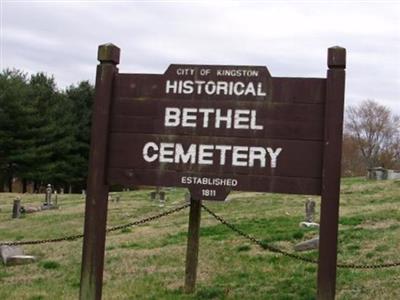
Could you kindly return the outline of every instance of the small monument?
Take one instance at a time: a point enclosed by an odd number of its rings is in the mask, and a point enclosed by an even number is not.
[[[119,194],[109,193],[108,198],[108,202],[114,202],[118,203],[120,200],[120,196]]]
[[[305,214],[306,216],[305,221],[310,223],[314,221],[315,212],[315,208],[316,204],[310,197],[305,203]]]
[[[46,188],[45,199],[45,201],[42,206],[41,209],[44,210],[50,209],[54,209],[58,208],[56,203],[53,203],[52,199],[53,191],[51,184],[48,184]],[[57,196],[56,192],[55,191],[55,196],[54,198],[57,203]]]
[[[162,207],[165,205],[165,193],[164,191],[160,191],[159,194],[159,206]]]
[[[317,237],[315,237],[309,240],[304,241],[299,243],[294,246],[294,250],[297,251],[305,251],[318,249],[319,245],[319,236]]]
[[[305,205],[305,221],[300,223],[299,226],[302,227],[310,227],[314,228],[315,227],[319,227],[319,224],[314,222],[315,214],[315,208],[316,204],[315,201],[310,198],[306,200]]]
[[[44,205],[46,206],[50,206],[52,203],[51,199],[52,195],[52,188],[51,184],[48,184],[46,190],[45,197],[45,201]]]
[[[388,171],[387,169],[387,179],[390,180],[400,180],[400,170],[393,170],[389,169]]]
[[[373,168],[369,168],[368,171],[367,178],[371,180],[386,180],[388,177],[388,170],[382,167],[375,167]]]
[[[18,196],[17,196],[13,203],[12,219],[13,218],[20,218],[21,214],[21,198]]]
[[[0,255],[4,265],[9,266],[15,265],[28,264],[36,261],[36,257],[34,256],[29,255],[25,255],[21,247],[15,246],[2,245],[1,247],[0,245]]]
[[[151,200],[159,200],[160,203],[159,204],[160,207],[164,206],[165,202],[165,192],[161,190],[162,189],[158,186],[157,185],[156,189],[157,190],[150,193]]]
[[[54,192],[54,205],[57,206],[58,204],[58,194],[56,190]]]

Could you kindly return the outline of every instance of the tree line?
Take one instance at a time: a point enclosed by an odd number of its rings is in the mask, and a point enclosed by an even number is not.
[[[62,90],[58,89],[54,77],[41,73],[37,73],[29,76],[20,70],[10,70],[6,69],[0,75],[0,191],[6,186],[11,187],[13,178],[18,178],[22,181],[25,192],[28,181],[33,183],[35,190],[50,183],[59,188],[78,190],[85,188],[88,166],[91,114],[95,88],[86,80]],[[343,141],[342,172],[344,176],[365,175],[368,168],[379,166],[400,169],[400,118],[392,113],[389,109],[372,100],[365,100],[358,105],[349,107],[346,111]]]
[[[6,186],[11,187],[13,178],[19,178],[22,182],[25,193],[27,183],[32,182],[36,191],[39,187],[50,183],[60,188],[77,190],[85,186],[87,171],[89,147],[91,111],[94,94],[94,87],[87,81],[83,81],[64,90],[58,90],[54,77],[41,73],[37,73],[30,76],[19,70],[3,70],[0,76],[0,190]]]
[[[381,167],[389,169],[400,169],[400,118],[397,114],[392,113],[390,109],[380,104],[373,100],[365,100],[358,105],[350,106],[346,109],[342,155],[342,175],[349,176],[365,175],[368,168]]]

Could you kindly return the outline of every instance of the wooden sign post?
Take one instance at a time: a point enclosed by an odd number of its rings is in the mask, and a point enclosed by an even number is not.
[[[335,295],[336,278],[337,246],[339,207],[340,181],[341,168],[342,137],[343,119],[345,80],[346,52],[344,48],[336,47],[328,48],[328,67],[326,87],[325,121],[323,165],[321,203],[320,226],[319,260],[318,269],[318,299],[334,299]]]
[[[119,62],[120,49],[112,44],[107,44],[99,47],[98,54],[98,59],[100,63],[97,68],[96,79],[95,96],[93,110],[90,153],[86,200],[83,249],[80,291],[80,300],[101,299],[105,244],[105,236],[107,213],[108,196],[109,188],[107,184],[106,171],[107,152],[109,141],[109,130],[110,110],[113,93],[113,83],[118,71],[116,66]]]
[[[186,187],[190,190],[191,196],[186,267],[185,292],[193,292],[195,288],[198,254],[201,200],[216,200],[223,201],[232,190],[317,195],[322,195],[320,253],[318,276],[318,299],[333,299],[335,292],[337,231],[340,178],[340,162],[344,93],[345,49],[338,47],[328,48],[328,78],[302,78],[272,77],[266,66],[192,65],[170,65],[164,74],[120,74],[116,66],[119,61],[119,48],[111,44],[98,47],[100,64],[97,69],[96,92],[93,116],[90,164],[85,219],[85,235],[82,260],[81,299],[100,299],[103,268],[108,185],[117,184],[127,187],[141,185]]]
[[[190,198],[191,203],[189,215],[189,219],[188,236],[186,258],[185,283],[184,289],[186,293],[190,293],[194,292],[196,284],[197,270],[198,262],[199,240],[200,227],[201,211],[201,200]]]

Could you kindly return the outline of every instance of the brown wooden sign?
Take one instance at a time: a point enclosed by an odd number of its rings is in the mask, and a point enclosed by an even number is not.
[[[318,275],[318,299],[334,299],[335,291],[340,178],[341,145],[344,97],[346,55],[345,48],[333,47],[328,49],[328,69],[326,78],[291,78],[271,76],[266,66],[171,65],[164,74],[122,74],[118,72],[120,49],[112,44],[99,46],[95,97],[92,123],[89,171],[87,188],[80,299],[101,299],[108,193],[110,184],[120,184],[125,186],[146,185],[187,187],[191,193],[188,246],[187,250],[185,290],[190,293],[195,289],[199,235],[201,200],[224,200],[231,190],[321,195],[321,214]]]
[[[171,65],[164,74],[116,74],[111,112],[111,127],[108,164],[108,180],[109,184],[172,186],[188,187],[194,198],[209,200],[224,200],[230,190],[307,194],[321,194],[321,189],[325,91],[326,85],[325,79],[307,78],[272,78],[266,67],[254,66],[182,65]]]

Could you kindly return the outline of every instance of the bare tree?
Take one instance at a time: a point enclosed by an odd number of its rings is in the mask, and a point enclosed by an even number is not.
[[[352,137],[357,145],[366,167],[370,168],[376,166],[392,167],[398,160],[400,155],[399,150],[400,142],[400,118],[392,113],[388,108],[379,104],[373,100],[365,100],[357,106],[350,106],[347,111],[345,126],[345,132]]]
[[[342,155],[341,168],[342,176],[346,177],[350,176],[361,176],[365,174],[365,168],[366,170],[365,162],[360,152],[358,144],[353,136],[350,135],[345,132],[343,136],[342,149]]]

